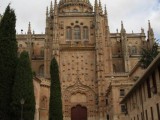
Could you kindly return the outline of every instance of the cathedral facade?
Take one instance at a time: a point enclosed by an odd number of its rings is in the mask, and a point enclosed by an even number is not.
[[[153,31],[149,22],[148,35],[147,40],[143,28],[140,33],[128,33],[127,34],[122,21],[121,26],[121,30],[114,33],[110,33],[106,8],[103,9],[100,1],[95,0],[94,9],[89,0],[60,0],[58,4],[56,0],[55,1],[53,6],[51,1],[50,8],[46,10],[46,23],[45,34],[36,34],[32,32],[30,22],[29,25],[27,34],[17,34],[18,48],[19,53],[24,50],[28,51],[30,56],[33,70],[35,74],[34,83],[36,102],[36,107],[35,120],[48,120],[50,87],[50,62],[54,56],[57,60],[59,67],[63,107],[63,116],[64,120],[124,120],[124,114],[121,108],[123,109],[119,102],[123,96],[135,82],[136,77],[139,77],[143,71],[138,63],[141,55],[141,47],[145,48],[153,45],[154,39]]]

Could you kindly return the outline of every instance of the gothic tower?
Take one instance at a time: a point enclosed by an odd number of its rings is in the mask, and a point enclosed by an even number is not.
[[[46,13],[46,30],[45,53],[44,65],[45,77],[49,78],[49,65],[53,55],[57,60],[59,64],[60,75],[62,92],[63,110],[64,114],[64,120],[76,119],[76,110],[80,109],[83,114],[82,116],[89,120],[104,120],[106,115],[105,110],[105,93],[107,86],[107,81],[104,74],[111,74],[113,70],[112,69],[112,61],[111,46],[110,37],[107,14],[107,9],[103,12],[102,8],[101,1],[95,0],[94,10],[89,0],[77,0],[79,1],[71,0],[61,0],[57,5],[57,1],[55,0],[54,5],[50,4],[50,10],[48,13],[48,7]]]

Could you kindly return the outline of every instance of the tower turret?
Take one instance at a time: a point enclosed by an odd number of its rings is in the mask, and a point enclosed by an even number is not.
[[[125,72],[129,72],[129,66],[128,68],[129,64],[129,52],[128,47],[127,36],[126,31],[123,24],[123,21],[121,21],[121,39],[122,51],[123,55],[124,69]]]

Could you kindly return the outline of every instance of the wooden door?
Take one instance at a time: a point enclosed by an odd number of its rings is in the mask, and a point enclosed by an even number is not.
[[[87,120],[87,108],[85,107],[83,107],[79,105],[77,105],[77,106],[72,108],[71,111],[71,120]]]

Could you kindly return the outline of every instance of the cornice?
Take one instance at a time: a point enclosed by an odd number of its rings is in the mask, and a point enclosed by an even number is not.
[[[95,51],[95,47],[60,47],[60,51]]]

